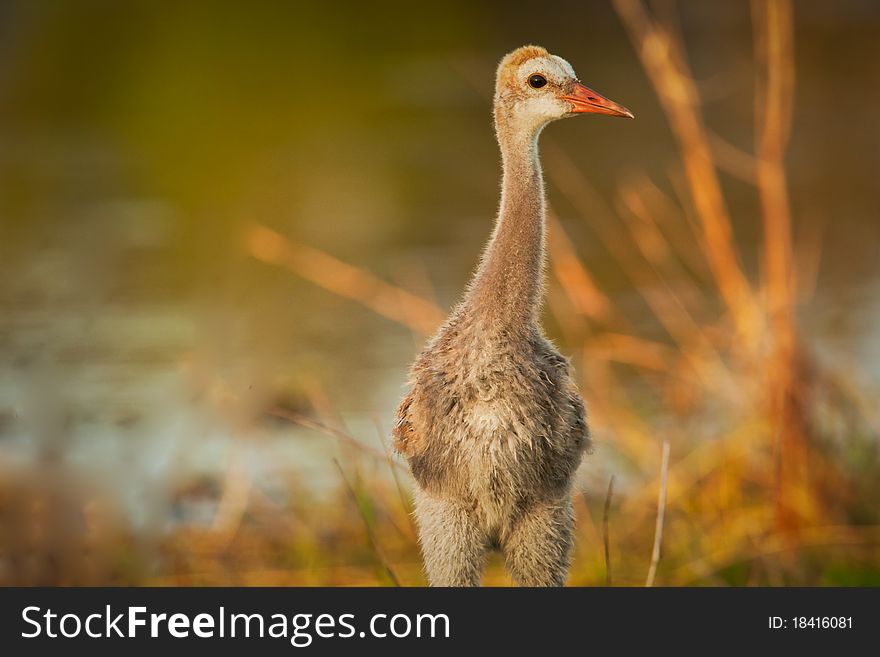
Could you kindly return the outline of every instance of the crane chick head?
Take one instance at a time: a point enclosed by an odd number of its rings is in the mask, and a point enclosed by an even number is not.
[[[633,114],[626,108],[608,99],[580,83],[571,65],[565,60],[538,46],[524,46],[513,51],[502,59],[497,70],[495,101],[495,118],[499,131],[506,130],[536,134],[549,122],[578,114],[591,113],[632,118]]]

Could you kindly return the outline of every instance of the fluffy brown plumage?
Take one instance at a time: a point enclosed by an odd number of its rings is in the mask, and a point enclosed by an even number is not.
[[[539,47],[528,45],[505,56],[498,68],[494,109],[496,132],[503,160],[502,198],[495,228],[465,297],[417,358],[411,370],[411,390],[400,405],[394,430],[394,446],[407,459],[416,482],[415,498],[420,537],[428,578],[433,585],[479,585],[485,553],[490,547],[499,547],[514,578],[523,585],[562,585],[566,579],[573,521],[570,496],[574,474],[590,444],[583,401],[570,375],[569,363],[543,334],[538,316],[543,294],[545,207],[543,180],[537,152],[537,138],[547,122],[579,112],[577,103],[583,97],[625,111],[578,83],[570,64]]]

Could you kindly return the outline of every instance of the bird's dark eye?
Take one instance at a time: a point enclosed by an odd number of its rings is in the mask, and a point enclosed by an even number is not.
[[[528,83],[532,88],[539,89],[547,84],[547,79],[543,76],[538,74],[534,74],[528,78]]]

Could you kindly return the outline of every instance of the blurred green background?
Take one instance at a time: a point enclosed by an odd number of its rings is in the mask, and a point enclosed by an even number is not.
[[[562,158],[577,169],[606,206],[617,211],[622,187],[647,178],[668,198],[679,198],[677,143],[624,25],[610,2],[307,3],[44,1],[0,5],[0,583],[378,583],[421,583],[403,470],[385,463],[381,445],[421,335],[323,287],[311,278],[253,257],[246,245],[249,228],[258,224],[447,308],[458,298],[488,234],[497,203],[499,170],[490,112],[494,68],[500,56],[523,43],[537,43],[569,60],[585,83],[633,110],[635,122],[588,119],[553,124],[542,137],[548,170]],[[844,503],[836,499],[800,528],[868,527],[860,536],[778,551],[785,557],[746,556],[704,571],[688,565],[710,553],[695,510],[682,501],[667,530],[685,537],[658,572],[658,583],[799,583],[878,584],[878,419],[875,394],[880,384],[880,189],[880,129],[875,118],[880,107],[880,5],[866,0],[807,1],[794,3],[796,86],[793,132],[787,158],[796,266],[810,289],[795,310],[800,339],[815,371],[831,372],[848,402],[815,401],[817,443],[855,491]],[[660,1],[649,4],[656,21],[683,39],[707,126],[744,151],[752,149],[754,108],[753,4]],[[622,501],[644,488],[656,495],[658,452],[642,463],[623,454],[617,438],[628,430],[595,396],[601,384],[576,357],[585,396],[597,409],[599,451],[583,466],[581,522],[596,532],[581,539],[573,583],[606,581],[599,533],[609,476],[616,476],[610,530],[632,523],[634,535],[612,543],[620,583],[640,583],[650,551],[654,497],[628,518]],[[673,462],[716,433],[762,431],[717,417],[742,416],[741,408],[711,395],[685,420],[636,368],[615,366],[606,394],[637,414],[654,438],[672,440]],[[548,194],[576,256],[640,336],[674,347],[628,272],[572,198],[548,175]],[[723,171],[720,176],[744,270],[752,281],[762,277],[761,209],[753,186]],[[563,284],[552,277],[548,331],[566,354],[578,353],[602,332],[590,321],[572,330]],[[729,334],[711,284],[694,276],[714,330]],[[747,491],[756,481],[739,474],[722,485]],[[743,545],[758,546],[761,520]],[[735,377],[751,378],[755,370],[732,368]],[[506,582],[494,563],[489,577]]]

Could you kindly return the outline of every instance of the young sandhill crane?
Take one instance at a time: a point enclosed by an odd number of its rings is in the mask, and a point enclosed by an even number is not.
[[[569,365],[544,335],[539,322],[545,254],[545,199],[537,142],[541,130],[552,121],[582,113],[632,117],[629,111],[581,84],[569,63],[539,47],[526,45],[503,57],[497,70],[494,116],[503,167],[501,203],[493,233],[464,298],[411,366],[411,390],[400,405],[394,430],[395,448],[407,459],[416,482],[415,507],[427,577],[433,586],[479,586],[486,551],[494,546],[503,552],[508,570],[519,585],[557,586],[565,584],[572,542],[573,514],[570,496],[574,474],[590,442],[583,401],[569,373]]]

